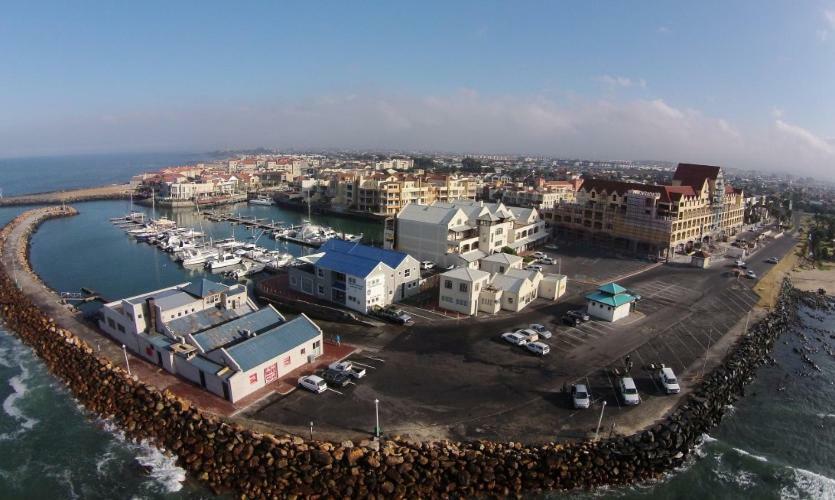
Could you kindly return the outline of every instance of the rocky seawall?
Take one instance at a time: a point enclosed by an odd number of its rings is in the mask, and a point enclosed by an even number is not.
[[[795,290],[787,280],[783,283],[779,299],[772,311],[748,330],[717,369],[663,421],[635,435],[598,441],[530,446],[509,442],[414,442],[393,437],[379,441],[343,442],[308,441],[299,437],[262,434],[205,413],[188,402],[128,375],[125,370],[98,356],[90,346],[40,311],[17,287],[6,269],[0,269],[0,312],[7,326],[38,354],[49,369],[89,411],[116,423],[131,440],[146,440],[177,456],[178,462],[196,478],[216,491],[233,491],[242,496],[288,498],[315,496],[338,497],[442,497],[520,495],[540,492],[627,484],[654,479],[682,464],[703,435],[720,421],[728,406],[741,396],[758,367],[770,359],[768,354],[778,336],[797,325],[797,307],[802,301],[814,307],[826,306],[825,298]],[[74,213],[56,208],[45,210],[39,221]],[[0,232],[0,243],[4,242],[21,216]]]
[[[76,189],[76,190],[41,193],[13,196],[0,198],[0,206],[15,206],[68,203],[87,201],[128,199],[135,189],[129,185],[116,185]]]

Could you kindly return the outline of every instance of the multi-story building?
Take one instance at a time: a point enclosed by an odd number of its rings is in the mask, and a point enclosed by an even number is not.
[[[436,202],[430,205],[410,204],[403,208],[396,217],[386,221],[385,242],[386,248],[395,248],[422,260],[429,260],[445,266],[469,265],[476,260],[509,247],[517,251],[525,251],[542,242],[548,236],[543,221],[536,210],[530,208],[508,207],[501,203],[489,203],[471,200],[456,200],[448,202]]]
[[[272,305],[259,310],[248,297],[246,287],[239,285],[229,286],[203,279],[192,283],[186,283],[105,304],[99,326],[107,334],[147,361],[180,376],[229,401],[236,402],[308,363],[322,354],[324,349],[321,329],[303,314],[288,322]]]
[[[420,264],[416,259],[402,252],[377,248],[336,239],[330,239],[320,248],[321,252],[312,264],[289,268],[289,284],[292,289],[366,314],[375,307],[383,307],[419,292]]]
[[[637,253],[666,257],[676,251],[689,251],[698,243],[704,243],[735,234],[743,223],[744,201],[742,191],[734,188],[725,182],[721,167],[680,163],[670,185],[653,185],[594,179],[586,179],[576,193],[576,200],[571,203],[562,203],[545,212],[544,216],[558,237],[586,238],[598,243]]]
[[[535,186],[525,186],[503,185],[494,190],[490,197],[500,198],[503,203],[514,206],[535,208],[540,210],[552,208],[561,203],[572,203],[575,199],[575,192],[582,181],[541,181]]]

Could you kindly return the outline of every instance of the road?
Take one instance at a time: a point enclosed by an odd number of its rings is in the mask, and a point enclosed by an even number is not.
[[[408,328],[369,329],[323,324],[326,335],[339,334],[345,342],[361,346],[363,351],[350,359],[367,366],[368,376],[343,390],[316,395],[299,390],[254,411],[249,416],[286,431],[302,433],[313,420],[321,436],[335,439],[368,435],[374,425],[374,400],[379,398],[381,424],[385,433],[407,435],[417,438],[494,439],[534,442],[583,437],[593,433],[602,400],[607,402],[604,429],[625,432],[661,417],[678,399],[662,395],[643,365],[661,362],[677,370],[685,391],[723,355],[733,339],[730,329],[737,335],[744,331],[746,316],[759,298],[752,289],[756,280],[732,278],[730,259],[705,270],[670,263],[619,282],[643,296],[636,314],[618,324],[592,321],[575,328],[558,323],[564,311],[583,306],[582,296],[594,286],[580,281],[570,282],[570,295],[557,302],[493,319],[427,322]],[[552,329],[551,354],[541,358],[499,340],[500,333],[539,322]],[[621,367],[627,354],[634,361],[633,376],[644,399],[640,407],[622,408],[616,394],[612,368]],[[767,242],[747,263],[760,276],[767,270],[766,257],[785,255],[796,242],[789,236]],[[596,400],[593,410],[573,411],[561,387],[574,381],[587,381]]]

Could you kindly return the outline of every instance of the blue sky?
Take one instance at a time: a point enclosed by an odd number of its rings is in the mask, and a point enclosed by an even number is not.
[[[0,156],[94,152],[206,149],[260,145],[282,147],[353,147],[542,153],[607,158],[646,158],[727,163],[736,166],[828,173],[835,164],[835,0],[800,2],[562,2],[240,2],[21,2],[4,6],[0,30]]]

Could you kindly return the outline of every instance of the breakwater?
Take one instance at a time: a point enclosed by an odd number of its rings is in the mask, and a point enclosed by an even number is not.
[[[128,199],[134,188],[127,184],[122,185],[115,185],[90,188],[84,188],[66,191],[60,191],[13,196],[0,198],[0,206],[16,206],[50,204],[71,203],[75,202],[99,200],[111,200]]]
[[[121,368],[97,356],[93,349],[71,332],[61,328],[32,303],[4,269],[0,273],[0,310],[8,326],[43,359],[46,365],[90,411],[115,422],[130,439],[147,440],[177,456],[179,462],[196,477],[217,491],[229,489],[252,497],[335,496],[440,496],[503,495],[631,483],[656,478],[683,462],[702,434],[718,423],[729,404],[739,397],[758,366],[768,361],[768,352],[778,336],[795,325],[797,305],[802,301],[814,306],[824,304],[815,295],[799,293],[786,281],[774,310],[750,329],[718,369],[708,375],[702,385],[661,423],[633,436],[593,442],[524,446],[518,443],[475,442],[411,442],[395,438],[373,441],[332,443],[259,433],[208,414],[171,394],[131,377]],[[36,220],[72,214],[55,208]],[[5,240],[20,217],[0,232],[0,245]]]

